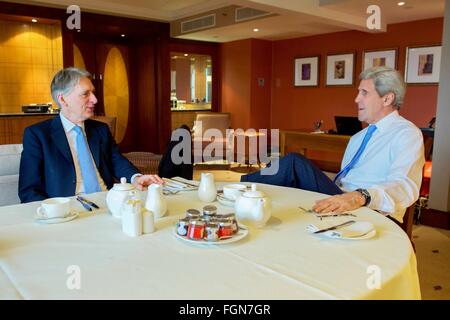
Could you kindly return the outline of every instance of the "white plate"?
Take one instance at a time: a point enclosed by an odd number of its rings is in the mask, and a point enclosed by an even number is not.
[[[242,239],[248,235],[248,231],[247,229],[240,226],[238,232],[230,238],[216,241],[208,241],[204,239],[200,240],[193,240],[183,236],[181,236],[177,233],[176,228],[173,229],[173,233],[177,238],[189,243],[205,245],[220,245],[233,243],[238,241]]]
[[[225,206],[234,207],[235,203],[235,200],[230,199],[220,194],[218,194],[217,197],[218,202],[223,205]]]
[[[79,216],[79,212],[74,209],[71,209],[71,210],[67,216],[63,218],[50,218],[50,219],[37,216],[36,214],[35,217],[35,221],[39,223],[48,224],[54,224],[67,222],[72,220]]]

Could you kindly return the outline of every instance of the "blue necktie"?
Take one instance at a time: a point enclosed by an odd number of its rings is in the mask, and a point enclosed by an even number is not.
[[[76,144],[79,164],[83,180],[84,190],[86,194],[101,191],[101,189],[97,177],[93,162],[91,157],[91,153],[84,135],[80,126],[75,126],[74,129],[77,134],[76,139]]]
[[[369,125],[369,126],[362,142],[359,148],[351,161],[336,175],[333,181],[334,183],[339,184],[341,178],[342,179],[358,161],[360,157],[367,145],[371,137],[377,128],[375,125]]]

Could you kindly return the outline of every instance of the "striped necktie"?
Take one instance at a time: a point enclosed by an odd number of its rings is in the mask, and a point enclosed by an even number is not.
[[[377,128],[376,125],[369,125],[369,126],[362,142],[359,148],[355,154],[352,160],[340,171],[338,173],[335,177],[333,181],[335,183],[339,186],[340,181],[354,166],[358,161],[361,155],[366,147],[368,143],[368,142]]]
[[[76,143],[78,159],[79,164],[83,180],[84,190],[86,194],[101,191],[101,190],[94,166],[94,162],[92,161],[90,149],[80,126],[75,126],[74,129],[77,134],[76,139]]]

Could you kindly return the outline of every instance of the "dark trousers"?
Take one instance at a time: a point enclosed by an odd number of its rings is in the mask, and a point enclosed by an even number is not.
[[[341,194],[344,192],[310,161],[300,154],[291,153],[279,159],[279,169],[277,173],[273,175],[262,175],[261,171],[241,176],[241,182],[255,182],[281,186],[291,187],[331,195]]]

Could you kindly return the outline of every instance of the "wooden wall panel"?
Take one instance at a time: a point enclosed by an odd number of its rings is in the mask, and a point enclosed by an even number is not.
[[[22,143],[23,133],[26,127],[31,125],[51,118],[57,115],[55,114],[49,114],[47,115],[30,115],[4,116],[0,116],[0,144],[18,144]]]

